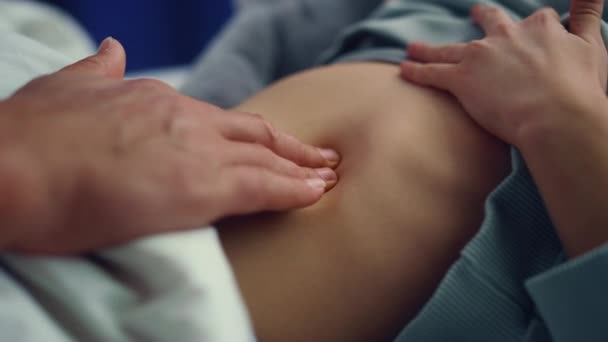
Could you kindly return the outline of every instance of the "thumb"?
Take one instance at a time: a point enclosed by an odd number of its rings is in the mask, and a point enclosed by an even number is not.
[[[92,73],[101,76],[120,79],[124,77],[126,65],[126,54],[122,45],[115,38],[107,37],[101,44],[96,54],[88,57],[64,68],[62,71],[79,72]]]
[[[601,37],[601,23],[603,15],[604,4],[605,0],[573,0],[570,11],[571,18],[570,21],[570,32],[582,38],[587,37],[596,39]]]

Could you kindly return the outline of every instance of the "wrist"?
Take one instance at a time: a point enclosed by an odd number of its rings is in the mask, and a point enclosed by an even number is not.
[[[585,253],[607,242],[608,234],[605,228],[608,224],[608,214],[606,214],[604,197],[608,188],[608,152],[605,142],[608,137],[608,102],[604,95],[586,103],[570,106],[562,106],[559,110],[547,111],[546,121],[537,121],[525,128],[522,132],[519,148],[542,196],[556,230],[568,255],[574,257]]]
[[[39,181],[34,181],[38,178],[34,171],[34,166],[31,159],[17,139],[18,134],[15,130],[14,114],[18,114],[18,108],[10,101],[0,101],[0,251],[10,248],[27,235],[33,225],[34,220],[38,219],[35,210],[36,204],[40,199]]]
[[[517,129],[514,144],[522,153],[527,154],[545,153],[554,151],[559,153],[558,146],[565,143],[573,143],[580,138],[584,139],[586,135],[598,130],[603,131],[608,129],[608,101],[605,94],[601,93],[594,96],[584,96],[579,99],[583,101],[555,102],[559,106],[548,106],[528,113]]]

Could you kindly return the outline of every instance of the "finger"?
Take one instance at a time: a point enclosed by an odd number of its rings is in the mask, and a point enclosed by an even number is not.
[[[554,26],[560,28],[560,30],[565,30],[564,26],[562,25],[560,17],[558,13],[552,8],[548,7],[544,7],[522,21],[522,23],[536,25],[540,24],[545,25],[549,24]]]
[[[573,0],[570,11],[570,32],[581,37],[587,37],[595,39],[602,39],[601,32],[601,25],[604,7],[604,0]]]
[[[305,207],[313,204],[319,200],[325,191],[326,183],[320,178],[305,179],[289,177],[275,173],[263,168],[249,167],[240,167],[232,170],[225,178],[228,183],[224,197],[234,214],[246,214],[264,211],[277,211]]]
[[[417,42],[409,45],[407,50],[408,52],[408,56],[416,60],[427,63],[448,63],[452,64],[459,63],[464,59],[466,44],[461,43],[434,47],[424,43]]]
[[[95,74],[101,76],[120,79],[124,77],[126,65],[126,54],[122,45],[116,40],[110,37],[104,40],[96,54],[79,61],[62,69],[62,71],[83,72]]]
[[[456,66],[451,64],[422,64],[414,62],[406,61],[401,64],[401,74],[404,79],[425,86],[430,86],[441,89],[451,91],[453,87],[456,76],[455,71]]]
[[[561,25],[561,20],[560,16],[555,9],[554,9],[550,7],[544,7],[535,12],[532,16],[533,18],[534,16],[543,17],[549,19]]]
[[[239,143],[232,143],[228,150],[229,155],[227,157],[231,166],[251,166],[263,168],[278,174],[290,177],[305,179],[316,178],[322,178],[328,183],[335,183],[337,180],[337,176],[334,170],[327,168],[314,169],[300,166],[291,161],[279,156],[265,147],[257,144]]]
[[[472,17],[475,23],[477,23],[484,31],[488,36],[500,34],[504,34],[509,28],[514,26],[514,22],[505,11],[497,7],[480,4],[473,7],[472,12]]]
[[[301,166],[314,167],[335,167],[339,164],[340,156],[334,150],[328,149],[320,149],[301,142],[294,137],[284,133],[276,129],[259,115],[246,113],[232,112],[225,116],[223,131],[224,136],[229,139],[243,142],[258,143],[268,148],[280,156],[290,160]]]

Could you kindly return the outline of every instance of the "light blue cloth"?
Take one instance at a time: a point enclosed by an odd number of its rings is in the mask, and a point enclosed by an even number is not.
[[[343,28],[367,16],[384,0],[240,0],[245,5],[196,64],[190,77],[181,89],[184,94],[226,108],[236,106],[277,79],[313,66],[321,53],[329,47]]]

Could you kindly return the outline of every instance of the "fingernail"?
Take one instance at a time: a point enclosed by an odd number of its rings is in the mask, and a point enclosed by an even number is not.
[[[308,180],[307,181],[308,185],[314,189],[318,190],[319,189],[325,189],[327,184],[326,183],[323,179],[317,178],[313,178]]]
[[[315,169],[315,171],[325,182],[329,183],[329,182],[337,180],[337,176],[334,170],[330,168],[322,168],[318,169]]]
[[[98,54],[99,52],[103,52],[108,49],[109,49],[111,45],[113,40],[114,40],[112,36],[105,38],[100,45],[98,49]]]
[[[331,149],[319,149],[321,155],[328,161],[330,165],[337,165],[340,161],[340,156],[335,150]]]

